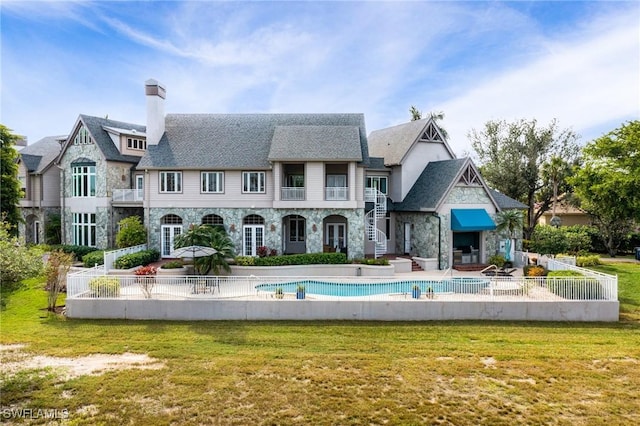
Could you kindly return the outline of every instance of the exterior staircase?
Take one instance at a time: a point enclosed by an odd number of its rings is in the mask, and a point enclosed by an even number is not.
[[[414,272],[423,271],[422,267],[414,260],[412,258],[412,272]]]
[[[374,252],[374,257],[377,258],[387,253],[387,241],[386,234],[378,228],[378,221],[386,217],[386,205],[387,203],[386,196],[381,192],[375,188],[365,188],[365,201],[374,203],[374,208],[369,211],[365,216],[365,228],[367,236],[370,241],[374,241],[375,245]]]

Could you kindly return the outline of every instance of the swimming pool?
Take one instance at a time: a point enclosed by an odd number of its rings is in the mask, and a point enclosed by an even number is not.
[[[430,287],[434,293],[457,293],[474,294],[489,286],[490,279],[466,277],[458,277],[444,280],[411,280],[376,282],[336,282],[313,280],[302,280],[289,282],[257,284],[255,288],[259,291],[274,292],[279,288],[285,293],[295,293],[299,285],[304,286],[306,294],[314,294],[327,296],[358,297],[385,294],[411,293],[414,286],[418,286],[422,293],[426,293]]]

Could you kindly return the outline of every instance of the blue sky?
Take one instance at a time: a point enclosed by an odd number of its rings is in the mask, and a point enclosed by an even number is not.
[[[167,87],[166,113],[364,112],[368,132],[408,121],[411,104],[424,112],[443,110],[452,148],[461,155],[472,151],[466,134],[491,119],[537,119],[542,125],[557,117],[561,128],[571,128],[581,135],[583,143],[640,116],[640,3],[603,1],[507,2],[494,1],[390,2],[223,2],[205,1],[19,2],[1,1],[1,99],[0,122],[34,142],[47,135],[67,134],[80,113],[145,124],[144,80],[155,78]]]

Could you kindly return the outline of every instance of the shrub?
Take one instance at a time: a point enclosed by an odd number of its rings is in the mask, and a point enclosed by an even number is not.
[[[381,266],[385,266],[389,265],[389,260],[386,258],[376,258],[378,259],[370,258],[365,258],[363,259],[357,259],[353,260],[353,263],[368,265]]]
[[[171,261],[164,263],[161,267],[161,269],[178,269],[183,267],[184,266],[184,262],[180,260],[173,260],[175,261]]]
[[[523,272],[525,276],[535,277],[544,276],[548,273],[547,272],[542,266],[534,265],[527,265],[523,267]]]
[[[143,276],[154,275],[157,273],[157,269],[154,267],[149,265],[147,266],[143,266],[137,269],[134,273],[137,276]]]
[[[94,267],[96,265],[104,265],[104,251],[100,250],[97,250],[87,254],[82,257],[83,265],[88,268]]]
[[[600,257],[597,255],[589,255],[585,256],[578,256],[576,259],[576,265],[580,267],[586,267],[599,265],[601,264]]]
[[[95,247],[84,246],[72,245],[61,245],[59,246],[53,246],[52,249],[60,250],[66,253],[72,253],[76,260],[82,260],[85,255],[97,250]]]
[[[114,266],[117,269],[129,269],[138,266],[146,265],[153,262],[157,261],[160,257],[159,251],[151,249],[125,255],[119,258],[115,261]]]
[[[106,276],[102,276],[91,279],[89,282],[90,297],[120,297],[120,282],[118,278]]]
[[[268,253],[268,247],[264,246],[259,246],[257,249],[257,253],[258,257],[266,257]]]
[[[42,253],[39,247],[28,247],[15,237],[11,236],[9,230],[9,226],[4,222],[0,222],[0,282],[3,287],[15,284],[27,278],[34,277],[40,274],[43,270]]]
[[[603,288],[600,284],[597,279],[583,277],[579,272],[577,275],[571,274],[575,271],[552,271],[547,278],[547,287],[550,292],[569,300],[600,300],[605,298]],[[552,272],[555,275],[551,276]]]
[[[120,229],[116,236],[116,244],[118,248],[122,248],[145,244],[147,239],[147,233],[145,228],[138,216],[133,216],[120,220],[119,225]]]
[[[347,256],[343,253],[308,253],[304,254],[285,255],[259,258],[254,258],[254,264],[257,266],[272,266],[295,265],[324,264],[343,264],[347,263]]]
[[[548,278],[555,277],[569,277],[584,276],[580,272],[571,270],[559,270],[555,271],[550,271],[546,274]]]
[[[236,265],[241,266],[254,266],[255,264],[255,258],[250,256],[236,256],[235,261]]]
[[[494,265],[500,268],[504,266],[506,261],[503,255],[497,254],[492,256],[488,259],[488,263],[492,265]]]

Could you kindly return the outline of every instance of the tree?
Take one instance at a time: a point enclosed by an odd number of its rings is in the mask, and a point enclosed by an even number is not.
[[[2,220],[7,222],[10,226],[9,233],[14,236],[18,236],[18,225],[22,220],[20,213],[19,204],[22,193],[21,186],[17,176],[18,172],[18,166],[17,162],[19,155],[14,146],[21,137],[12,133],[12,131],[4,125],[0,124],[0,169],[1,173],[0,192],[0,210],[3,216]]]
[[[633,228],[640,220],[640,121],[636,120],[625,123],[620,127],[587,144],[583,150],[583,164],[576,172],[571,182],[574,186],[581,208],[591,216],[594,224],[598,228],[609,255],[614,256]]]
[[[556,215],[556,210],[558,199],[558,191],[561,184],[562,183],[566,182],[572,171],[571,166],[563,159],[557,156],[553,155],[547,163],[543,164],[542,171],[543,182],[550,182],[553,191],[551,224],[555,226],[560,224],[560,220]],[[543,194],[541,198],[546,199]]]
[[[60,292],[64,290],[66,286],[66,277],[73,263],[73,254],[67,253],[60,251],[55,251],[50,254],[45,270],[47,283],[48,301],[48,311],[55,312],[58,297]]]
[[[411,115],[411,121],[416,121],[421,119],[422,118],[422,114],[416,107],[412,105],[409,111]]]
[[[118,248],[130,247],[146,243],[147,239],[147,233],[145,228],[138,216],[132,216],[122,219],[119,223],[119,230],[116,236],[116,244]]]
[[[479,158],[481,173],[489,185],[506,195],[528,205],[527,220],[523,229],[525,238],[529,239],[536,225],[538,218],[551,207],[553,197],[542,177],[541,168],[555,156],[570,164],[575,162],[579,153],[577,142],[577,136],[572,130],[559,128],[556,120],[552,120],[547,127],[539,127],[536,120],[521,120],[510,123],[503,121],[486,121],[484,129],[480,131],[473,129],[468,135]],[[534,208],[537,200],[541,208]]]
[[[507,231],[509,236],[508,245],[506,248],[506,252],[505,259],[510,262],[511,242],[512,239],[516,238],[515,231],[521,229],[523,220],[522,213],[518,210],[503,210],[497,214],[496,219],[497,231],[502,232]]]
[[[212,270],[217,276],[222,270],[230,272],[230,267],[227,260],[235,255],[235,247],[223,228],[216,226],[204,225],[191,225],[188,231],[176,237],[174,241],[174,247],[179,248],[193,245],[211,247],[215,249],[217,253],[211,256],[202,257],[194,259],[194,265],[197,273],[206,275]]]

